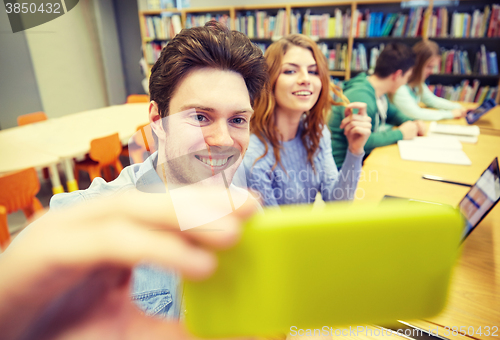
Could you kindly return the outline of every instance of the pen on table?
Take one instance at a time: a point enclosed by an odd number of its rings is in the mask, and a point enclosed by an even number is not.
[[[447,180],[443,178],[437,176],[429,175],[422,175],[422,178],[428,180],[438,181],[440,182],[458,185],[462,186],[471,187],[472,185],[460,182],[453,181]]]

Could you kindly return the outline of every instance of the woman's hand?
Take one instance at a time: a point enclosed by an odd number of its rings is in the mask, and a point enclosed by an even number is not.
[[[349,151],[355,155],[359,155],[363,153],[365,144],[371,133],[371,119],[367,114],[367,103],[355,102],[347,105],[344,112],[345,116],[341,123],[340,128],[344,130],[344,134],[347,138]],[[358,113],[354,114],[352,109],[358,109]]]
[[[210,275],[217,267],[213,249],[230,247],[239,239],[241,221],[253,212],[255,205],[251,200],[230,215],[211,223],[206,228],[219,231],[200,231],[201,227],[180,232],[172,203],[167,195],[139,193],[135,191],[110,199],[100,199],[59,212],[50,212],[28,226],[0,256],[0,328],[4,339],[192,339],[178,322],[168,322],[143,315],[131,302],[129,284],[132,268],[141,261],[151,262],[176,271],[192,279],[201,279]],[[207,204],[215,209],[221,209],[207,193]]]
[[[461,107],[462,108],[459,108],[452,110],[453,117],[456,119],[462,118],[466,116],[467,110],[465,108]]]

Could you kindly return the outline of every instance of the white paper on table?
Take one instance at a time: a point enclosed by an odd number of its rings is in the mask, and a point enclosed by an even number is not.
[[[461,142],[463,142],[473,144],[477,143],[478,139],[478,136],[457,135],[452,136],[454,137]],[[440,133],[427,132],[427,137],[443,137],[444,135]]]
[[[445,124],[439,124],[435,122],[431,122],[427,136],[431,137],[438,136],[452,136],[458,138],[460,141],[470,143],[476,143],[480,134],[480,130],[478,126],[468,126]]]
[[[460,141],[454,137],[417,137],[412,140],[402,140],[398,141],[398,145],[401,158],[404,160],[441,163],[463,165],[471,165],[471,161],[463,151]]]

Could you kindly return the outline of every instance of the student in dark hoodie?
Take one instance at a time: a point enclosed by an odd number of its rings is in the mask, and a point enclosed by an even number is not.
[[[425,126],[422,121],[413,121],[412,118],[406,116],[389,101],[386,94],[393,94],[401,86],[407,83],[415,63],[415,56],[410,48],[403,44],[389,43],[382,51],[377,61],[373,76],[367,76],[364,72],[346,82],[344,86],[344,95],[352,102],[363,102],[367,104],[367,114],[372,120],[372,132],[364,147],[366,157],[374,148],[392,144],[403,139],[412,139],[417,136],[422,136],[425,132]],[[334,159],[337,167],[341,168],[345,158],[348,145],[344,130],[340,128],[341,123],[344,118],[344,107],[335,106],[329,121],[329,126],[332,133],[332,147]],[[392,129],[393,125],[399,128]]]

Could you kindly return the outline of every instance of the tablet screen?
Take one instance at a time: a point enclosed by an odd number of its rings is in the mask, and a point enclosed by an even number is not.
[[[466,220],[466,225],[464,238],[469,235],[472,231],[500,199],[500,175],[498,161],[496,157],[459,204],[459,207]]]
[[[468,112],[467,111],[466,120],[468,124],[472,124],[477,121],[480,117],[486,113],[491,109],[496,106],[496,102],[492,99],[490,99],[485,101],[477,108]]]

